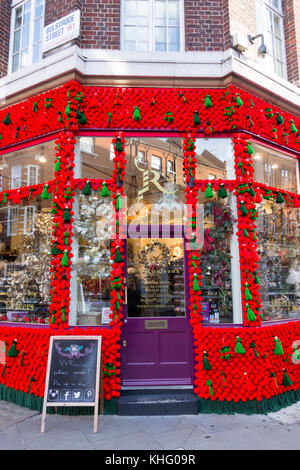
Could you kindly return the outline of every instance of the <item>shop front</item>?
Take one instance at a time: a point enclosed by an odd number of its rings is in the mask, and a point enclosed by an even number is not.
[[[298,400],[300,387],[300,332],[299,187],[300,121],[294,116],[246,92],[231,86],[224,90],[127,88],[121,89],[87,86],[72,81],[60,87],[0,110],[1,191],[0,196],[0,344],[1,348],[0,397],[40,410],[43,397],[49,339],[53,334],[102,335],[105,408],[107,413],[117,412],[117,400],[126,389],[190,387],[199,398],[199,411],[235,412],[264,412]]]

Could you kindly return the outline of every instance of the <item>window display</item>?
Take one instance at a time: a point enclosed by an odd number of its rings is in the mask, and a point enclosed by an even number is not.
[[[51,256],[52,224],[52,216],[51,212],[52,202],[52,194],[47,201],[37,197],[29,201],[25,199],[17,206],[4,205],[0,209],[0,309],[1,321],[35,323],[48,323],[49,313],[50,266]]]
[[[277,204],[272,201],[265,200],[258,206],[259,216],[257,223],[258,225],[258,252],[260,257],[259,266],[260,292],[262,303],[262,315],[264,321],[278,320],[283,319],[296,318],[300,318],[300,258],[299,245],[300,237],[299,233],[300,221],[300,210],[286,205]]]

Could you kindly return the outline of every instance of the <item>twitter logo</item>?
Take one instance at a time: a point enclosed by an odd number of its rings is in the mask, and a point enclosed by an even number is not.
[[[83,394],[82,390],[78,389],[80,390],[73,390],[73,399],[76,400],[80,400],[82,398]]]

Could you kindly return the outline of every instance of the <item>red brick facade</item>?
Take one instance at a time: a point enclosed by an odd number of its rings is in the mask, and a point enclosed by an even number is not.
[[[1,0],[0,3],[0,77],[5,76],[7,72],[9,53],[10,28],[10,10],[11,0]]]
[[[298,86],[300,85],[300,0],[283,0],[284,18],[284,32],[285,36],[286,52],[287,70],[288,80]]]

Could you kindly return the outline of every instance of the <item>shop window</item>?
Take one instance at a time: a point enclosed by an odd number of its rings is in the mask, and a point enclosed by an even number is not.
[[[77,151],[75,157],[76,173],[76,177],[81,178],[86,178],[90,179],[94,178],[105,179],[109,179],[112,177],[114,165],[113,161],[114,155],[114,147],[112,143],[112,137],[88,137],[89,144],[87,147],[87,137],[79,137],[77,140]]]
[[[183,30],[184,25],[183,18],[183,2],[180,0],[122,0],[122,41],[123,49],[134,51],[164,51],[173,52],[183,50]]]
[[[263,321],[267,321],[287,319],[300,317],[300,253],[299,249],[300,243],[300,210],[289,206],[285,204],[280,205],[270,200],[264,200],[258,205],[259,217],[257,223],[258,252],[260,257],[258,270],[260,279],[260,294],[262,302],[262,311]]]
[[[5,205],[0,208],[0,316],[1,322],[15,322],[48,323],[49,315],[50,264],[51,258],[52,223],[54,218],[51,213],[52,201],[52,193],[49,200],[41,200],[39,196],[31,200],[29,205],[29,200],[24,200],[17,206],[11,206]]]
[[[71,286],[71,310],[69,323],[72,325],[86,325],[109,324],[111,286],[110,279],[112,264],[110,259],[111,255],[112,225],[113,207],[111,198],[104,198],[100,196],[99,192],[93,192],[92,196],[77,195],[74,206],[75,216],[73,232],[74,232],[73,249],[73,268]]]
[[[11,72],[14,72],[39,61],[42,57],[42,41],[44,21],[44,0],[33,0],[21,1],[15,0],[11,3],[13,4],[11,19],[11,30],[10,53],[10,68]]]
[[[264,34],[265,44],[267,48],[267,54],[263,57],[259,57],[259,62],[266,68],[283,78],[286,78],[286,64],[285,53],[284,32],[283,17],[282,2],[279,0],[257,0],[257,31]]]
[[[41,144],[5,154],[1,156],[1,164],[2,190],[4,191],[17,188],[23,186],[29,186],[44,182],[50,181],[54,176],[55,150],[55,145],[53,141]]]
[[[278,152],[256,144],[253,144],[254,154],[253,159],[255,172],[254,177],[255,181],[262,183],[291,192],[297,192],[297,186],[298,162],[296,158],[286,156]]]

